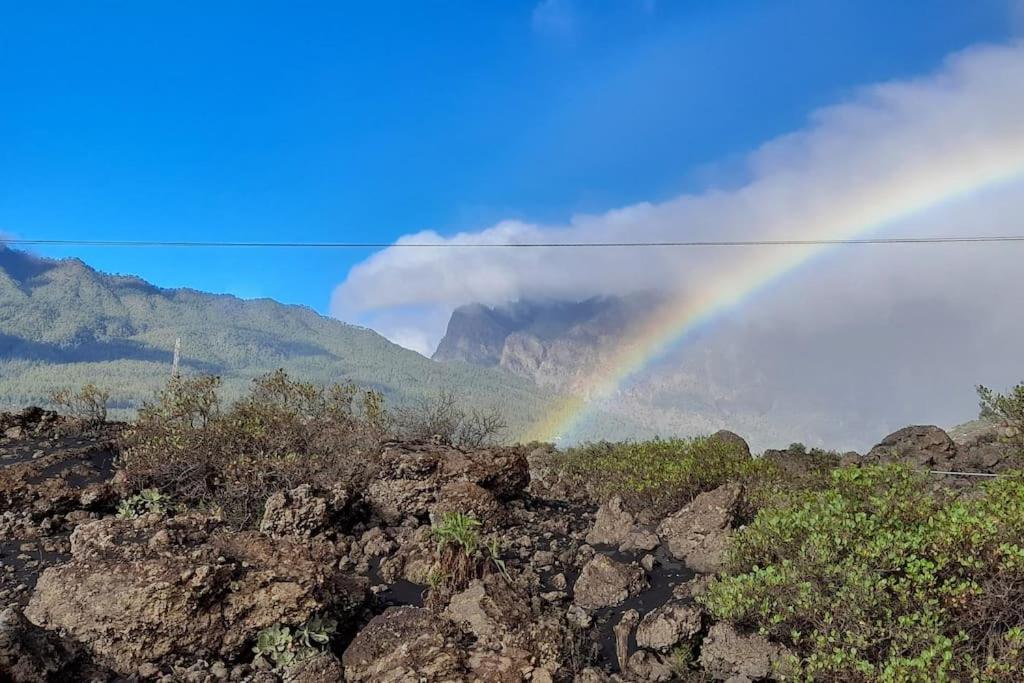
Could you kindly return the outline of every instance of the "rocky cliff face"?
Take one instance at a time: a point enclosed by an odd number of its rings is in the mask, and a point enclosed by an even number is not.
[[[432,358],[442,361],[458,361],[491,367],[497,366],[514,374],[529,378],[539,385],[574,390],[593,368],[604,360],[631,327],[650,314],[660,300],[654,295],[636,295],[629,297],[596,297],[578,302],[550,301],[523,301],[492,307],[476,304],[459,307],[452,315],[446,333]]]

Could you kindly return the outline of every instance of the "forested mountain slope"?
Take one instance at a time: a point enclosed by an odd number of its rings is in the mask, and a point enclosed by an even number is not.
[[[281,304],[267,299],[251,300],[184,289],[161,289],[135,277],[103,274],[76,259],[48,260],[0,246],[0,405],[22,405],[43,402],[51,389],[91,382],[112,391],[116,407],[128,411],[150,396],[170,373],[175,339],[182,339],[182,372],[221,374],[227,395],[239,394],[254,376],[282,367],[298,378],[323,382],[347,380],[382,391],[392,404],[403,403],[447,389],[455,390],[469,405],[500,408],[515,429],[536,420],[553,397],[527,380],[496,371],[459,363],[440,364],[393,344],[375,332],[321,316],[309,308]]]

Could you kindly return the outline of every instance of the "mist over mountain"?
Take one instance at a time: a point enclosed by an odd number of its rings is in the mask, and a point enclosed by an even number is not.
[[[800,321],[784,308],[766,304],[756,317],[732,315],[695,332],[662,357],[655,360],[599,404],[601,410],[623,417],[641,436],[706,433],[725,428],[741,432],[760,448],[797,441],[861,450],[902,425],[916,422],[955,425],[976,415],[975,383],[1004,384],[1024,374],[1024,364],[1014,346],[1024,339],[1024,330],[935,298],[877,310],[875,316],[849,318],[837,324],[821,325],[821,320]],[[433,358],[499,368],[550,389],[575,394],[586,391],[591,375],[611,361],[627,334],[656,314],[662,298],[654,293],[627,297],[599,297],[578,301],[520,301],[498,306],[475,304],[456,308]],[[782,301],[799,302],[799,279],[777,293]],[[595,418],[580,427],[588,435],[607,433]]]

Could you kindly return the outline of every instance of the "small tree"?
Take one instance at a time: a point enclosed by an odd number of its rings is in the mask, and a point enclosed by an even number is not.
[[[396,411],[396,425],[398,433],[402,438],[417,439],[439,439],[446,443],[468,448],[476,448],[497,443],[508,427],[497,409],[473,409],[467,412],[461,405],[456,392],[449,390],[440,390],[437,395],[422,400],[410,407],[403,408]]]
[[[110,391],[98,388],[95,384],[89,383],[84,385],[77,391],[67,388],[52,391],[49,396],[50,401],[65,412],[90,424],[101,424],[107,419],[107,407],[110,397]]]
[[[1024,381],[1013,387],[1005,394],[1001,394],[981,385],[977,387],[979,399],[981,417],[996,420],[1009,430],[1008,439],[1024,450]]]

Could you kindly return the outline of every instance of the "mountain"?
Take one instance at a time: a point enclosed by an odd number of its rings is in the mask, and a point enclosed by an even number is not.
[[[166,380],[170,372],[175,340],[181,338],[181,367],[184,372],[221,374],[228,397],[240,394],[252,378],[281,367],[300,379],[324,382],[347,380],[380,390],[393,405],[405,403],[452,388],[468,405],[499,408],[516,432],[540,418],[555,396],[524,378],[469,364],[440,364],[392,343],[373,331],[321,316],[309,308],[283,304],[267,299],[248,300],[187,289],[162,289],[136,277],[100,273],[78,259],[50,260],[0,246],[0,407],[44,402],[51,389],[93,382],[112,391],[114,406],[125,414],[135,408]]]
[[[493,307],[476,304],[459,307],[452,314],[446,332],[433,356],[434,360],[466,362],[486,367],[499,367],[513,374],[529,378],[539,385],[576,391],[588,371],[612,351],[631,326],[644,319],[661,300],[653,294],[639,294],[627,297],[595,297],[577,302],[553,301],[521,301]]]

